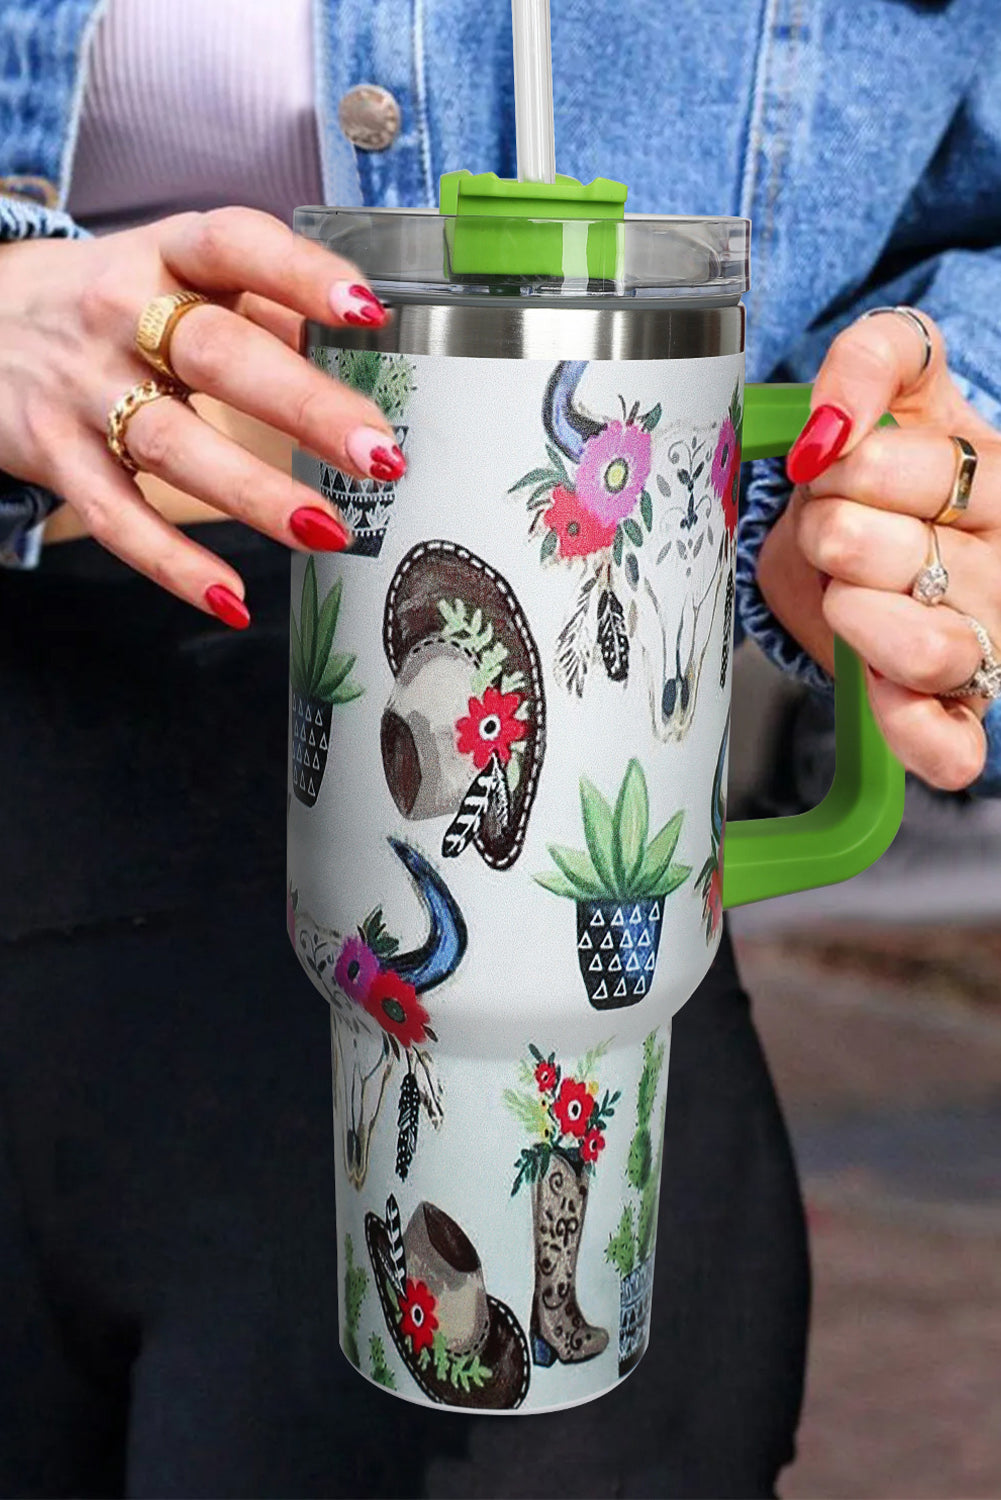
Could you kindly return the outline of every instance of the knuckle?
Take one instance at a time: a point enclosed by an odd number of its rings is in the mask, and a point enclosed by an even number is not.
[[[942,690],[943,684],[948,684],[950,675],[954,675],[952,642],[944,632],[932,626],[927,626],[912,633],[910,640],[911,673],[919,688],[928,691]]]
[[[291,400],[293,431],[313,445],[321,435],[325,438],[325,446],[329,446],[330,432],[330,416],[329,393],[325,387],[310,380],[304,382]]]
[[[852,489],[862,496],[884,494],[893,472],[893,452],[885,437],[877,431],[869,434],[850,457],[848,478]]]
[[[128,429],[126,445],[133,459],[141,468],[153,473],[161,472],[168,466],[175,442],[173,415],[170,400],[157,400],[146,405],[133,417]]]
[[[245,518],[257,520],[277,531],[283,526],[285,517],[294,506],[295,481],[289,476],[284,476],[276,470],[263,474],[258,464],[245,468],[234,480],[230,489],[229,505],[235,513]]]
[[[85,335],[89,338],[107,339],[109,327],[120,321],[123,313],[123,293],[120,273],[106,270],[99,272],[84,285],[80,292],[78,308],[81,322]]]
[[[242,210],[230,207],[224,207],[206,211],[198,215],[193,227],[194,249],[203,271],[210,275],[221,270],[229,261],[234,237],[240,227]]]
[[[985,753],[964,737],[963,743],[937,747],[929,754],[923,770],[923,779],[940,790],[955,792],[963,790],[976,780],[983,768]]]
[[[204,306],[194,309],[178,326],[172,345],[172,357],[175,368],[183,364],[183,373],[190,383],[210,391],[215,387],[234,357],[232,332],[229,328],[226,313],[214,307]]]
[[[839,505],[831,514],[820,521],[814,546],[817,565],[828,574],[852,577],[856,575],[865,558],[867,545],[864,517],[856,514],[853,508]]]
[[[77,512],[88,532],[99,542],[107,541],[112,535],[114,530],[113,507],[104,493],[91,489],[67,497],[68,501]]]
[[[47,463],[57,457],[64,433],[64,424],[57,407],[48,392],[34,385],[22,396],[21,409],[21,425],[28,452]]]
[[[880,326],[883,320],[877,318],[854,324],[840,333],[832,344],[832,352],[836,353],[837,361],[856,378],[883,380],[895,374],[897,369],[897,357],[895,347],[885,328]]]

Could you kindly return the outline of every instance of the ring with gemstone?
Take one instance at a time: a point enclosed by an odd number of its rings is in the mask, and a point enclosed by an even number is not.
[[[944,598],[949,586],[949,574],[943,563],[935,524],[929,523],[929,546],[925,564],[915,578],[911,588],[911,597],[920,603],[930,606],[937,606]]]
[[[944,698],[961,698],[978,696],[993,700],[1001,699],[1001,664],[998,660],[994,646],[986,630],[980,622],[970,616],[964,616],[966,622],[976,635],[982,656],[980,665],[963,686],[938,694]]]

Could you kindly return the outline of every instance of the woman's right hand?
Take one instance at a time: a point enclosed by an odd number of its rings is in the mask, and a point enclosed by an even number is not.
[[[141,312],[151,297],[188,288],[213,299],[194,308],[177,322],[170,344],[170,363],[183,384],[288,434],[296,443],[351,475],[388,480],[399,477],[406,465],[387,420],[375,404],[316,369],[298,353],[303,318],[333,325],[382,326],[388,316],[356,268],[262,212],[228,208],[171,217],[148,226],[92,240],[33,240],[0,246],[0,470],[58,493],[79,516],[84,530],[123,561],[195,606],[238,626],[248,623],[242,580],[230,566],[166,521],[143,497],[138,485],[112,457],[105,439],[108,412],[126,390],[154,375],[132,344]],[[318,493],[244,450],[177,399],[163,398],[142,406],[128,422],[127,449],[140,470],[296,549],[341,551],[351,539],[341,516]]]

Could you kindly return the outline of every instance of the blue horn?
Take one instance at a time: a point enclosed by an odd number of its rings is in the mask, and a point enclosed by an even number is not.
[[[719,752],[712,790],[712,825],[714,838],[718,845],[722,835],[725,812],[725,796],[723,786],[723,771],[729,732],[730,722],[728,717]]]
[[[406,843],[391,837],[387,840],[410,874],[429,917],[429,931],[426,941],[418,948],[408,953],[395,955],[388,964],[399,976],[413,985],[419,993],[434,988],[455,972],[466,950],[468,937],[465,921],[453,897],[442,879],[423,856]]]
[[[556,447],[571,461],[578,463],[582,456],[585,441],[603,431],[605,426],[582,414],[573,404],[573,398],[587,365],[587,361],[563,361],[556,366],[548,383],[543,404],[543,419],[546,432]]]

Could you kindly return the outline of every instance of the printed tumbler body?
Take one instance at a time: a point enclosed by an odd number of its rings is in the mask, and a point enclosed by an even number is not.
[[[648,1335],[671,1019],[706,974],[720,939],[736,524],[741,449],[747,224],[734,220],[629,220],[617,225],[619,274],[610,281],[590,274],[586,223],[547,225],[564,236],[560,274],[485,277],[458,271],[454,219],[358,210],[300,210],[296,226],[363,265],[395,316],[382,332],[308,327],[305,353],[322,369],[377,401],[408,461],[397,483],[356,479],[300,453],[296,472],[341,507],[355,534],[346,554],[293,557],[290,704],[289,929],[298,957],[331,1009],[342,1348],[361,1373],[408,1399],[466,1409],[540,1411],[576,1404],[609,1389],[638,1363]]]

